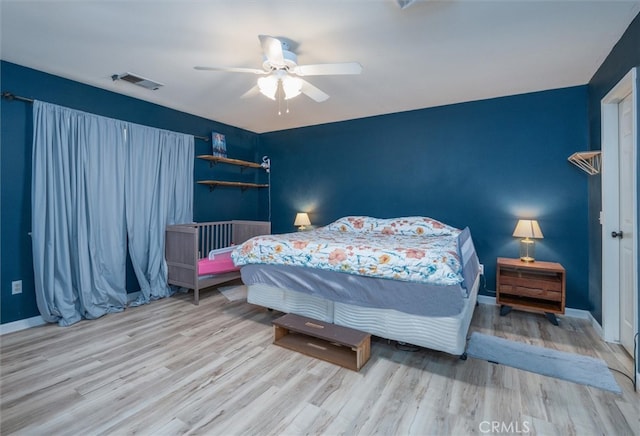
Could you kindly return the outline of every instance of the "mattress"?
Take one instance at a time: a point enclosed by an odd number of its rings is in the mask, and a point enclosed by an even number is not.
[[[424,316],[451,316],[462,312],[467,291],[463,293],[459,286],[439,286],[385,279],[381,279],[297,266],[261,265],[246,265],[241,268],[242,282],[248,286],[257,284],[290,290],[331,301],[371,308],[387,308],[406,313]]]
[[[328,270],[291,265],[253,264],[244,265],[241,269],[242,280],[247,285],[261,284],[302,293],[340,303],[371,308],[390,309],[413,315],[438,317],[453,316],[462,312],[466,300],[479,272],[479,263],[471,237],[469,229],[465,229],[459,233],[457,244],[458,256],[462,262],[460,283],[449,285],[441,285],[371,277]]]
[[[408,217],[389,220],[366,217],[348,217],[312,231],[258,236],[247,241],[235,250],[232,256],[236,265],[262,264],[298,266],[363,276],[437,285],[458,285],[463,281],[461,260],[458,248],[461,231],[427,217]]]

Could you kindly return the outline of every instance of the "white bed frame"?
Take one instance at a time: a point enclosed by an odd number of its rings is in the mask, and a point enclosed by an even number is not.
[[[228,247],[232,245],[238,245],[255,236],[269,234],[271,230],[271,223],[263,221],[252,221],[233,220],[225,221],[170,225],[166,228],[165,251],[165,257],[168,269],[168,284],[194,290],[194,303],[199,305],[199,293],[202,289],[240,278],[240,272],[238,271],[202,277],[198,276],[198,260],[207,257],[211,250]]]
[[[476,304],[480,280],[480,275],[478,275],[460,313],[454,316],[444,317],[429,317],[410,314],[391,309],[364,307],[332,301],[289,289],[284,289],[262,284],[248,285],[248,302],[287,313],[292,313],[360,330],[383,338],[407,343],[449,353],[466,359],[465,351],[468,331]]]

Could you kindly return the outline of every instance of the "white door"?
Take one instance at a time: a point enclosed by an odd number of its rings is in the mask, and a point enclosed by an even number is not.
[[[636,234],[633,221],[634,207],[633,189],[634,179],[633,175],[635,158],[633,138],[633,116],[632,95],[630,92],[618,105],[619,152],[619,230],[621,234],[619,248],[620,322],[620,342],[632,356],[634,347],[634,310],[637,306],[634,289],[634,276],[635,272],[633,251]]]
[[[602,233],[602,334],[604,340],[623,344],[624,348],[632,355],[634,350],[634,333],[638,327],[638,273],[637,269],[639,252],[637,201],[637,173],[636,162],[639,145],[637,118],[640,103],[639,90],[640,86],[639,69],[635,67],[601,100],[602,130],[602,211],[601,215]],[[617,235],[622,231],[622,239]]]

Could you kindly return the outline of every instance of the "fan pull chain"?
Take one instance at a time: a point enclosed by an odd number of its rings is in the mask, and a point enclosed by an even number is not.
[[[284,90],[279,87],[278,90],[278,115],[280,116],[282,115],[282,111],[281,109]],[[289,100],[285,98],[285,104],[286,106],[285,113],[288,114],[290,113],[289,104]]]

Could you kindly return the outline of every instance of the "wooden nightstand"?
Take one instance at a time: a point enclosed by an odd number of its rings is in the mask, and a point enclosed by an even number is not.
[[[519,259],[503,258],[498,258],[496,276],[496,302],[502,306],[500,313],[503,316],[509,313],[512,307],[539,311],[543,311],[547,318],[555,325],[559,325],[555,314],[565,314],[565,287],[566,277],[564,267],[558,263],[537,261],[529,263],[523,262]]]

